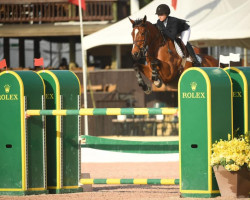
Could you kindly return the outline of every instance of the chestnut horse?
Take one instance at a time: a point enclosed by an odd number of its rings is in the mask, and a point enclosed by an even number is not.
[[[142,77],[141,72],[152,82],[154,83],[156,87],[161,87],[163,81],[165,85],[169,84],[174,83],[176,88],[178,79],[183,71],[192,66],[192,61],[188,58],[189,56],[183,43],[179,41],[179,53],[182,48],[182,54],[178,54],[174,42],[168,38],[164,38],[162,34],[155,25],[147,21],[146,22],[146,15],[143,19],[133,20],[129,18],[133,26],[132,34],[133,40],[132,56],[134,60],[138,61],[145,56],[146,60],[146,64],[139,64],[139,62],[135,63],[134,66],[139,85],[141,86],[145,93],[148,94],[151,92],[151,87],[147,85],[144,81]],[[214,67],[218,66],[218,61],[212,57],[208,55],[197,55],[200,57],[202,66],[205,67]]]

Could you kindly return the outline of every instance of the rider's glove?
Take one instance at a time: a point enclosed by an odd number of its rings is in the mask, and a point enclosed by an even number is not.
[[[157,24],[156,27],[157,25],[158,30],[162,32],[164,29],[165,28],[161,25]]]

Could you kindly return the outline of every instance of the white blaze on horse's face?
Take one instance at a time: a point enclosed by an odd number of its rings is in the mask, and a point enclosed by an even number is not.
[[[133,39],[134,41],[135,39],[136,38],[139,31],[137,28],[134,30],[134,34]],[[134,42],[133,47],[134,49],[135,44]]]

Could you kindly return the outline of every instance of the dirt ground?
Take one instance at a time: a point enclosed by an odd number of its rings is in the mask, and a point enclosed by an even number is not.
[[[73,200],[128,200],[143,200],[148,199],[153,200],[168,199],[173,200],[184,199],[180,198],[179,187],[178,185],[168,186],[152,185],[154,186],[146,185],[92,185],[92,192],[87,192],[66,194],[46,195],[16,196],[0,196],[0,200],[55,200],[60,199],[64,200],[68,199]],[[91,178],[179,178],[179,169],[178,162],[172,162],[170,163],[92,163],[82,164],[82,173],[89,173]],[[231,200],[228,198],[216,197],[215,200]],[[195,198],[184,198],[188,200],[191,199],[199,199]]]

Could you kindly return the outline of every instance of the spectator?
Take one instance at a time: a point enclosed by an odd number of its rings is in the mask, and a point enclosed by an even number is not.
[[[60,70],[68,70],[69,68],[67,61],[67,60],[64,56],[61,60],[59,67]]]

